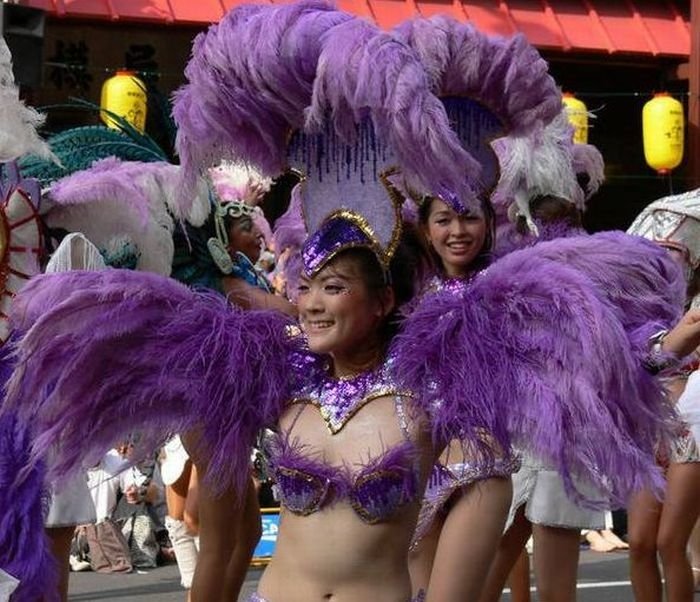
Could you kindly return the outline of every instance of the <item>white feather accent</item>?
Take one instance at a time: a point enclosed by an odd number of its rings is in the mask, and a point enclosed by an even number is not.
[[[98,270],[105,269],[106,265],[102,256],[96,246],[91,242],[81,232],[75,232],[66,236],[52,255],[45,269],[45,273],[63,272],[74,270]]]
[[[12,59],[11,54],[4,39],[0,38],[0,162],[12,161],[26,154],[33,154],[58,162],[58,160],[51,151],[47,143],[40,138],[36,130],[44,123],[44,117],[34,109],[25,105],[19,98],[19,89],[15,84],[12,69]]]
[[[249,200],[249,194],[251,186],[257,186],[264,192],[269,191],[273,179],[264,176],[252,165],[239,162],[222,161],[218,166],[210,169],[209,174],[216,194],[222,201],[243,200]]]
[[[109,161],[115,170],[130,169],[124,175],[133,178],[133,184],[140,194],[134,199],[132,188],[109,185],[96,186],[100,173],[83,181],[75,173],[72,177],[70,192],[63,191],[59,202],[49,207],[46,217],[47,224],[53,228],[62,228],[71,232],[83,232],[98,248],[107,249],[119,238],[127,239],[133,243],[138,251],[137,269],[170,276],[174,251],[173,234],[176,220],[188,221],[195,226],[200,226],[205,222],[210,210],[207,182],[202,178],[197,182],[196,193],[185,215],[175,200],[180,170],[179,166],[164,164],[157,166],[150,164],[140,171],[136,164],[109,159],[94,164],[94,170]],[[107,172],[105,176],[106,183],[111,174]],[[51,191],[47,198],[51,202]]]
[[[532,229],[533,226],[528,205],[530,198],[541,195],[551,195],[559,197],[570,202],[582,211],[585,202],[584,193],[577,181],[573,165],[573,144],[572,139],[573,129],[569,122],[564,110],[549,124],[526,136],[511,136],[497,139],[491,144],[499,159],[500,169],[500,178],[493,196],[494,202],[507,205],[515,200],[518,208],[518,214],[524,216]]]

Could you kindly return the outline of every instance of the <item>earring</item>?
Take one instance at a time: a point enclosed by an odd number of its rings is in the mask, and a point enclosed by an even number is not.
[[[207,242],[207,246],[210,254],[214,262],[223,274],[230,274],[233,270],[233,262],[227,250],[219,239],[212,237]]]

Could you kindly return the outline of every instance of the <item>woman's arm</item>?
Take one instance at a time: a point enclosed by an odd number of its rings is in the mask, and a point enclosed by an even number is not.
[[[672,353],[681,358],[693,352],[700,344],[700,309],[691,309],[685,314],[674,328],[668,332],[661,342],[661,347],[663,351]]]
[[[227,298],[237,305],[245,309],[264,310],[270,309],[284,313],[293,317],[297,317],[297,307],[284,298],[261,290],[238,278],[227,276],[222,278],[222,285]]]
[[[189,479],[189,483],[187,491],[184,512],[184,521],[190,534],[195,535],[199,535],[199,486],[197,470],[193,463]]]

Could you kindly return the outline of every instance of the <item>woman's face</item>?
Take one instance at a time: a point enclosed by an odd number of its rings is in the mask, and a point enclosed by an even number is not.
[[[253,264],[257,262],[261,253],[263,236],[251,217],[247,216],[243,216],[233,220],[228,232],[229,244],[228,249],[232,256],[237,252],[244,253]]]
[[[309,279],[302,276],[298,289],[298,305],[301,328],[307,335],[309,347],[313,352],[348,358],[363,354],[369,348],[374,348],[378,337],[379,326],[393,307],[393,296],[390,288],[380,292],[370,290],[363,279],[360,266],[353,260],[342,256],[332,261],[313,278]]]
[[[424,231],[429,243],[440,258],[443,268],[448,276],[455,277],[465,276],[468,272],[471,264],[481,251],[486,238],[487,229],[486,220],[481,216],[469,214],[458,214],[450,207],[439,199],[432,199],[428,215],[427,222],[424,226]]]
[[[681,269],[687,281],[689,281],[693,273],[689,260],[689,254],[687,250],[676,246],[672,246],[668,244],[662,244],[662,245],[668,253]]]

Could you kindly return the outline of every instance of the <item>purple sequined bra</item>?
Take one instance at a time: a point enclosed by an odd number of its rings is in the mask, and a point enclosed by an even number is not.
[[[417,499],[418,479],[415,448],[412,442],[406,441],[389,449],[380,456],[371,460],[354,471],[347,466],[335,466],[311,457],[303,445],[292,443],[283,434],[277,434],[268,447],[271,474],[277,485],[281,502],[285,508],[295,514],[304,516],[314,513],[331,504],[346,499],[363,522],[372,524],[389,520],[399,508]]]
[[[360,518],[370,524],[386,521],[401,507],[416,500],[418,496],[419,470],[416,448],[409,436],[403,401],[407,393],[396,386],[390,376],[390,361],[375,369],[349,379],[335,379],[324,373],[312,372],[306,383],[298,389],[291,404],[310,404],[317,407],[331,434],[337,434],[359,409],[376,399],[390,397],[394,399],[399,425],[404,436],[404,441],[387,449],[380,455],[361,464],[337,466],[326,463],[306,445],[290,437],[289,433],[277,433],[267,441],[266,448],[271,474],[276,483],[283,506],[296,515],[309,515],[341,500],[347,500]]]

